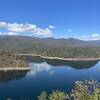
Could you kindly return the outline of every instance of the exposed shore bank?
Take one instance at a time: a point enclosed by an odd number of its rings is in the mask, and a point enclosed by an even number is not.
[[[73,61],[87,61],[94,60],[92,61],[96,60],[100,60],[100,58],[67,58],[55,57],[51,57],[39,55],[33,54],[18,54],[16,55],[27,56],[38,56],[45,59],[49,59],[54,60],[52,59],[56,60],[60,60]]]
[[[26,68],[18,68],[14,67],[16,68],[11,67],[7,68],[9,67],[5,68],[0,68],[0,71],[15,71],[13,70],[18,71],[27,71],[32,69],[30,67]]]

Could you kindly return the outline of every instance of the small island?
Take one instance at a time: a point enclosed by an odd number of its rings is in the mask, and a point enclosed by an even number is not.
[[[7,53],[9,52],[0,51],[0,71],[5,70],[3,71],[14,70],[24,70],[22,71],[26,70],[30,70],[31,68],[28,67],[28,64],[23,57],[15,55],[16,54]]]

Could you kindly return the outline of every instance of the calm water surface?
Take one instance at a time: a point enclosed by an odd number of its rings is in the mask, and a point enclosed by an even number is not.
[[[9,97],[14,99],[15,100],[20,100],[20,99],[25,97],[28,98],[33,98],[34,96],[34,100],[36,100],[37,96],[43,91],[51,92],[53,90],[62,90],[66,92],[70,92],[71,90],[74,86],[74,82],[78,80],[85,80],[94,79],[100,81],[100,62],[98,61],[69,61],[69,62],[57,60],[50,60],[40,59],[36,57],[34,58],[28,58],[29,64],[32,68],[32,70],[27,72],[28,71],[18,71],[0,72],[0,100],[4,100]]]

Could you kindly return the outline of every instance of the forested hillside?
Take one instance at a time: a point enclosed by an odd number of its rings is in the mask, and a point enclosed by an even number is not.
[[[15,53],[22,53],[35,54],[39,54],[44,56],[61,57],[67,58],[68,56],[68,58],[72,57],[75,58],[73,57],[81,58],[96,57],[100,57],[100,43],[99,39],[98,41],[85,41],[79,40],[72,38],[66,39],[62,39],[46,38],[38,38],[34,37],[20,36],[0,36],[0,49],[8,52]]]

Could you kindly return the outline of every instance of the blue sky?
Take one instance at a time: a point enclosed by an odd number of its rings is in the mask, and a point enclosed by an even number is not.
[[[50,37],[50,36],[58,38],[68,38],[72,37],[86,40],[95,39],[93,40],[100,39],[100,0],[0,0],[0,34],[3,35],[14,35],[12,34],[19,35],[26,35],[42,37]]]

